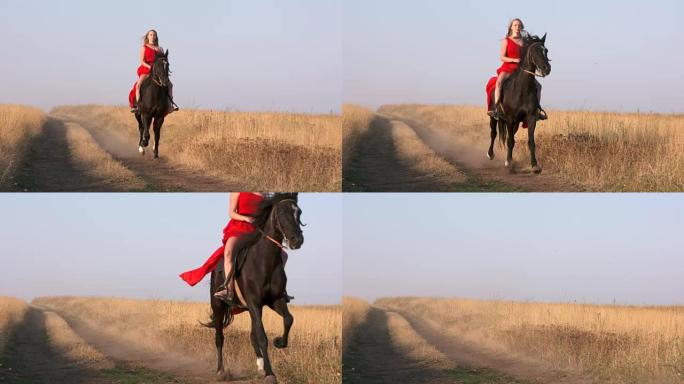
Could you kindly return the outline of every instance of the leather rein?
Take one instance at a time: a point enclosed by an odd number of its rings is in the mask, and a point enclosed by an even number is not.
[[[530,53],[533,46],[538,45],[542,45],[544,44],[540,42],[536,42],[532,44],[527,48],[527,49],[525,57],[525,63],[530,62],[533,64],[534,68],[538,68],[538,65],[535,63],[533,58],[530,58]],[[539,74],[535,71],[535,72],[530,71],[526,69],[523,69],[524,72],[533,76],[543,78],[547,75]]]
[[[274,205],[270,215],[272,220],[275,216],[275,226],[278,231],[283,235],[284,239],[288,239],[285,235],[279,222],[278,216],[275,215],[276,207],[280,204],[288,201],[293,202],[296,206],[297,202],[293,199],[285,199],[280,201]],[[261,233],[264,236],[278,247],[281,249],[290,249],[288,246],[284,245],[280,242],[279,242],[271,236],[266,233],[263,229],[257,228]]]

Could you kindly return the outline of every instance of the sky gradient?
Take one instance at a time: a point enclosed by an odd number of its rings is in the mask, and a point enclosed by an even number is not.
[[[344,295],[360,297],[370,300],[388,296],[437,296],[528,301],[635,304],[639,305],[684,304],[684,259],[682,253],[684,242],[681,231],[684,226],[684,197],[680,194],[420,194],[357,194],[344,194]]]
[[[254,111],[265,110],[325,113],[341,109],[341,0],[211,0],[199,2],[150,0],[142,2],[130,0],[95,2],[80,0],[37,1],[3,0],[0,4],[0,36],[4,45],[0,65],[0,103],[30,104],[48,110],[55,105],[76,104],[127,104],[128,93],[136,79],[142,37],[149,28],[157,29],[161,46],[170,50],[170,59],[176,100],[182,107]]]
[[[208,301],[208,278],[191,288],[177,276],[182,272],[199,267],[221,243],[222,230],[227,221],[228,194],[196,193],[108,194],[87,193],[83,194],[0,194],[0,295],[19,297],[28,300],[40,296],[72,295],[77,296],[103,296],[200,301]],[[292,304],[338,304],[341,298],[342,274],[342,200],[340,194],[300,194],[305,241],[301,250],[291,251],[286,269],[288,276],[288,292],[297,298]]]
[[[551,76],[541,80],[544,88],[542,104],[549,108],[624,111],[654,111],[668,113],[684,113],[682,63],[684,59],[684,50],[680,48],[684,29],[684,3],[676,0],[636,1],[593,1],[589,0],[540,2],[531,0],[510,1],[442,0],[345,0],[343,6],[344,19],[343,66],[343,101],[374,107],[384,104],[409,103],[456,104],[485,105],[485,84],[500,65],[500,40],[504,37],[509,19],[520,17],[529,33],[541,35],[548,31],[547,45],[552,66]]]

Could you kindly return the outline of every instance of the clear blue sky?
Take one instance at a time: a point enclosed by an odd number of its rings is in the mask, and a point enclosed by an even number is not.
[[[684,195],[678,194],[411,194],[344,194],[344,294],[371,299],[387,296],[440,296],[494,299],[604,303],[643,304],[684,304],[684,239],[681,232],[684,227]]]
[[[204,301],[208,298],[208,277],[195,287],[190,287],[178,277],[179,273],[200,266],[221,243],[222,230],[227,221],[228,195],[203,193],[117,194],[0,194],[0,294],[28,299],[39,296],[70,295],[84,295]],[[340,194],[321,193],[317,194],[300,194],[300,205],[303,211],[305,243],[300,250],[291,251],[287,267],[289,293],[296,296],[295,304],[335,304],[340,302],[342,285],[342,198]]]
[[[2,41],[2,59],[0,63],[0,103],[17,103],[34,105],[47,109],[55,105],[88,103],[126,104],[129,91],[136,78],[142,36],[151,28],[158,29],[161,46],[169,49],[177,102],[182,106],[219,109],[318,112],[338,111],[341,100],[341,0],[212,0],[193,2],[177,0],[115,1],[55,0],[3,0],[0,4],[0,37]]]
[[[376,107],[382,104],[414,102],[485,105],[484,87],[499,65],[500,40],[504,37],[509,20],[514,17],[522,18],[529,33],[541,35],[548,31],[547,45],[552,63],[552,74],[543,80],[543,104],[551,108],[632,111],[684,112],[682,64],[684,60],[682,41],[684,34],[684,3],[676,0],[539,1],[531,0],[510,1],[448,0],[345,0],[343,7],[344,101]]]

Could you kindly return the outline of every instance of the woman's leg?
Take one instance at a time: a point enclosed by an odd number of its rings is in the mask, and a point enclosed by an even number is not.
[[[541,96],[542,86],[539,81],[538,82],[535,78],[535,84],[536,84],[539,109],[537,117],[538,120],[546,120],[548,117],[546,113],[541,107]]]
[[[140,89],[142,82],[150,75],[145,74],[141,74],[139,78],[137,83],[136,84],[136,102],[140,100]]]
[[[233,249],[238,238],[236,237],[230,237],[226,242],[224,249],[224,277],[225,281],[228,281],[228,278],[231,277],[229,282],[223,285],[227,288],[214,294],[219,297],[225,297],[229,299],[229,300],[233,300],[234,292],[234,280],[231,275],[232,270],[233,266],[233,262],[232,257]]]
[[[497,80],[495,89],[494,106],[499,102],[501,90],[501,85],[503,81],[507,78],[509,74],[506,72],[501,72],[498,77]]]
[[[179,109],[179,108],[176,104],[173,98],[173,85],[169,80],[169,94],[172,111],[178,111]]]

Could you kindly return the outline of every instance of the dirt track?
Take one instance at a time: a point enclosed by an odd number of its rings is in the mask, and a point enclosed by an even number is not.
[[[240,190],[239,186],[232,185],[223,180],[175,165],[168,160],[169,153],[164,153],[163,140],[159,159],[152,159],[151,143],[144,157],[137,152],[137,143],[112,130],[84,124],[59,116],[50,116],[42,132],[30,144],[29,153],[22,163],[15,177],[14,190],[42,192],[68,191],[72,192],[95,191],[222,191]],[[89,132],[97,146],[125,168],[131,171],[143,182],[141,187],[132,188],[128,185],[106,177],[93,176],[77,165],[67,139],[67,131],[71,124],[79,125]]]
[[[538,362],[511,356],[496,354],[484,348],[464,342],[452,336],[444,334],[421,319],[402,312],[391,311],[404,317],[419,336],[442,353],[448,358],[450,367],[439,367],[433,362],[415,361],[403,355],[393,346],[388,327],[387,314],[389,310],[373,306],[365,322],[357,327],[357,331],[343,358],[344,383],[406,383],[410,384],[425,383],[538,384],[591,384],[591,380],[565,372],[561,372],[545,366]]]
[[[471,143],[462,143],[448,135],[421,125],[414,121],[393,116],[378,114],[367,131],[360,139],[349,164],[343,171],[343,191],[391,191],[398,192],[421,191],[425,192],[456,191],[488,192],[507,191],[579,191],[578,187],[564,182],[555,175],[547,174],[534,174],[522,164],[514,163],[515,172],[511,173],[502,165],[503,150],[499,149],[495,160],[488,160],[485,155],[486,148],[475,148]],[[411,127],[421,140],[437,155],[452,164],[467,176],[466,182],[457,182],[443,183],[428,174],[420,174],[400,162],[396,153],[396,149],[390,134],[390,127],[393,121],[399,121]]]
[[[107,360],[113,362],[114,368],[104,369],[97,369],[84,362],[70,360],[51,344],[46,328],[45,313],[42,308],[31,306],[24,320],[13,329],[5,350],[0,352],[0,383],[72,383],[95,384],[140,383],[160,384],[165,383],[224,383],[228,381],[217,381],[207,362],[199,362],[191,357],[166,353],[151,353],[143,348],[107,335],[91,327],[76,319],[60,316],[66,320],[71,330],[93,347],[106,356]],[[260,382],[252,379],[233,378],[227,382],[244,384]]]

